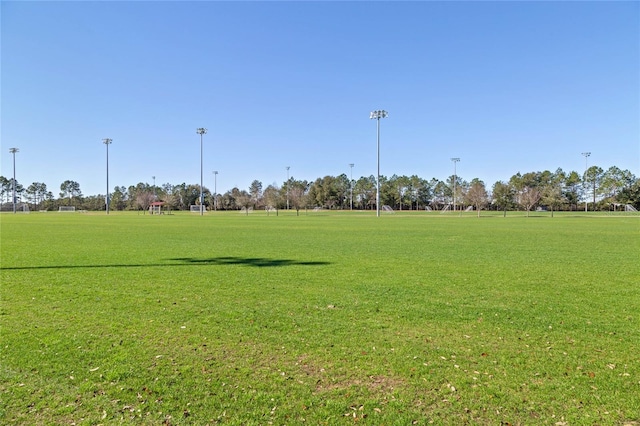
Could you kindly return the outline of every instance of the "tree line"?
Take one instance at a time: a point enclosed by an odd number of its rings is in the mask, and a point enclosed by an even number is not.
[[[640,209],[640,180],[628,170],[622,170],[615,166],[605,170],[598,166],[591,166],[582,175],[575,171],[567,172],[563,170],[521,173],[514,174],[508,181],[497,181],[489,189],[482,180],[475,178],[469,182],[454,174],[443,181],[435,178],[429,180],[416,176],[380,176],[380,203],[396,210],[421,210],[466,209],[470,207],[479,212],[484,209],[530,211],[539,207],[552,211],[588,209],[593,210],[609,210],[628,205]],[[376,210],[376,178],[372,175],[351,181],[345,173],[338,176],[327,176],[311,181],[290,178],[281,185],[272,184],[265,187],[259,180],[254,180],[246,190],[234,188],[222,194],[215,194],[204,186],[205,205],[208,210],[238,210],[265,209],[276,212],[281,209],[304,209],[308,208]],[[113,192],[109,194],[110,210],[136,210],[147,211],[153,202],[162,202],[164,210],[186,210],[200,202],[200,185],[183,183],[176,185],[168,183],[158,186],[141,183],[129,186],[115,186]],[[26,187],[15,181],[16,203],[25,204],[35,210],[56,210],[61,206],[70,206],[84,210],[104,210],[106,198],[104,194],[84,196],[77,181],[67,180],[60,185],[59,197],[54,196],[45,183],[35,182]],[[13,179],[0,176],[0,209],[11,209],[14,184]]]

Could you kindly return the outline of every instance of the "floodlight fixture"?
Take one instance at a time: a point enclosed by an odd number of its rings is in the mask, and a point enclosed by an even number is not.
[[[203,181],[203,135],[207,133],[207,128],[197,128],[197,132],[200,136],[200,146],[201,150],[200,166],[201,170],[200,195],[200,215],[203,216],[204,204]]]
[[[370,119],[375,119],[377,122],[377,171],[376,194],[376,214],[378,218],[380,215],[380,118],[388,118],[388,113],[384,110],[375,110],[370,113]]]

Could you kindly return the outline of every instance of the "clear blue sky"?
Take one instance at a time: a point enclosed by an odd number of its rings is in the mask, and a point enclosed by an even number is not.
[[[110,187],[146,183],[200,183],[200,140],[195,128],[208,127],[204,140],[204,185],[213,190],[213,170],[219,170],[217,192],[222,193],[235,186],[246,190],[255,178],[266,185],[284,183],[287,175],[304,180],[350,172],[349,163],[354,163],[353,178],[376,174],[376,123],[368,118],[371,110],[386,109],[390,117],[381,121],[381,173],[444,179],[453,174],[452,157],[460,157],[456,172],[465,180],[480,178],[489,186],[518,172],[562,169],[584,172],[584,151],[593,152],[588,163],[605,169],[614,165],[640,176],[640,2],[53,2],[1,2],[1,175],[12,177],[10,146],[21,149],[16,156],[17,180],[24,185],[43,181],[56,196],[63,180],[76,180],[86,196],[106,193],[106,149],[101,140],[109,137]]]

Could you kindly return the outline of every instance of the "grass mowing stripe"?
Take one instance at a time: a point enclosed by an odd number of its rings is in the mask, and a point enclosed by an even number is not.
[[[361,215],[244,216],[236,214],[151,216],[135,215],[1,215],[2,269],[2,409],[0,420],[16,424],[83,422],[88,424],[133,421],[145,424],[253,424],[328,423],[405,424],[416,420],[450,424],[540,423],[615,424],[640,418],[637,393],[640,383],[638,257],[638,217],[499,217],[473,218],[408,213],[378,218]]]

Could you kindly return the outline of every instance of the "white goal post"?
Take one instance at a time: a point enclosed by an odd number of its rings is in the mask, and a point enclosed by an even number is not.
[[[76,210],[75,206],[59,206],[59,212],[75,212]]]

